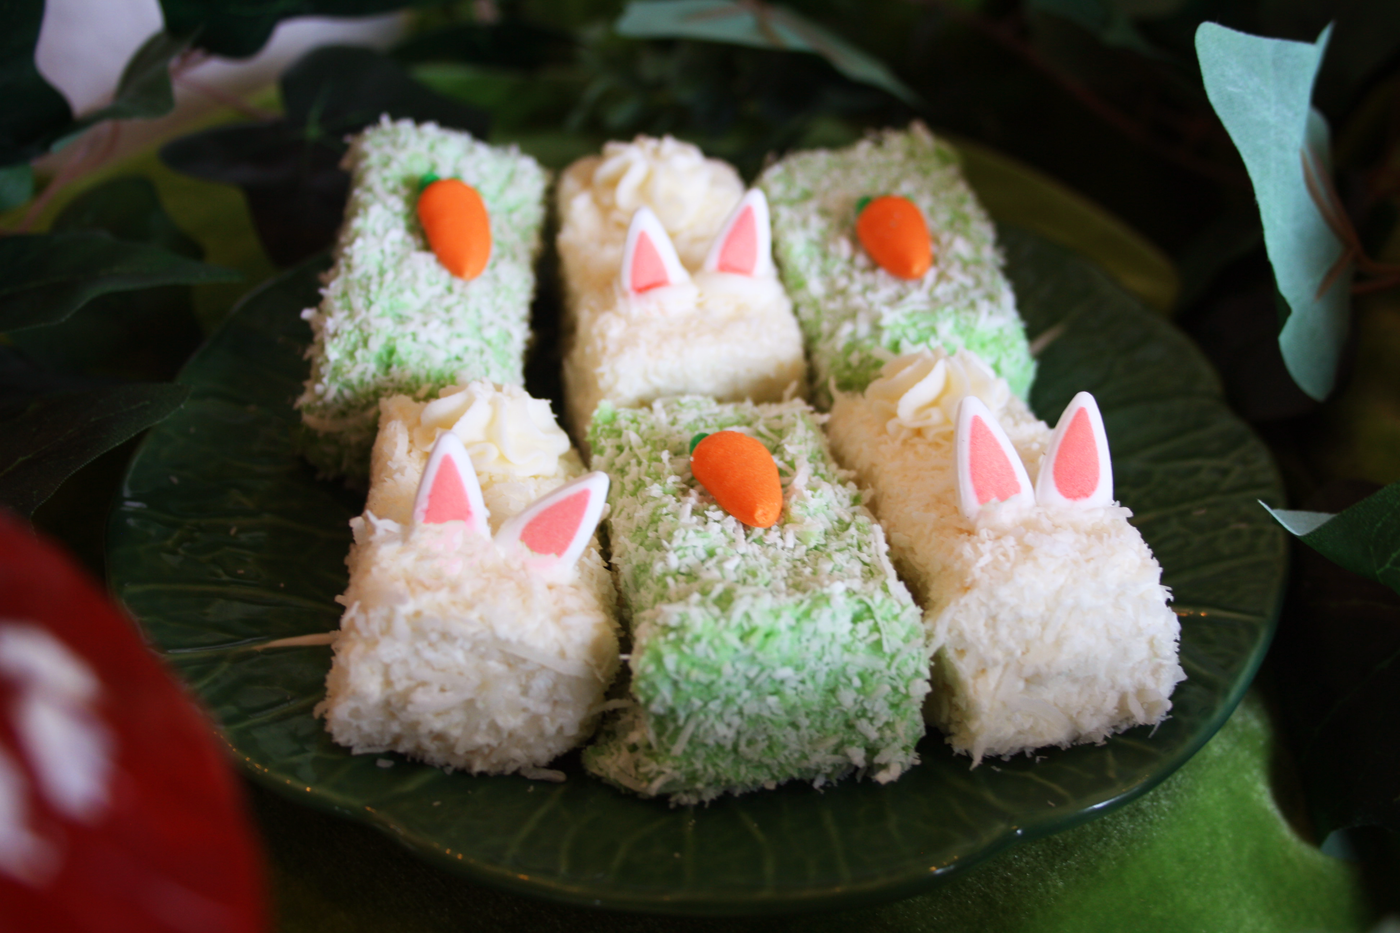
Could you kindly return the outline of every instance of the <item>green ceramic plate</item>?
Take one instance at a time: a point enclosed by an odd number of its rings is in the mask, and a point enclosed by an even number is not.
[[[1232,712],[1268,645],[1285,575],[1285,537],[1255,500],[1280,501],[1279,481],[1266,450],[1226,408],[1211,369],[1186,338],[1073,254],[1028,233],[1003,231],[1009,266],[1032,335],[1048,337],[1033,400],[1036,412],[1052,421],[1076,390],[1091,389],[1103,408],[1115,457],[1117,489],[1164,566],[1183,625],[1181,655],[1189,679],[1177,689],[1173,716],[1154,732],[1136,729],[1106,743],[978,767],[950,755],[936,734],[923,740],[921,765],[888,787],[848,781],[822,792],[794,785],[692,809],[632,798],[584,775],[573,755],[558,765],[570,775],[563,784],[446,773],[392,756],[352,756],[332,743],[313,714],[331,658],[327,646],[262,649],[268,641],[335,629],[357,496],[316,479],[292,448],[292,400],[300,391],[308,330],[297,312],[316,302],[319,261],[291,271],[250,295],[181,377],[194,391],[182,410],[151,432],[133,462],[111,526],[109,564],[114,590],[222,722],[231,747],[257,780],[307,804],[372,824],[440,866],[517,891],[608,907],[698,913],[803,910],[916,893],[1017,841],[1064,830],[1141,794],[1188,759]]]

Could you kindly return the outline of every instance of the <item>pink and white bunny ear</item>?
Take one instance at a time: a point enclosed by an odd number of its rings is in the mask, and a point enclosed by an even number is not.
[[[770,215],[766,197],[760,189],[750,189],[730,214],[712,245],[703,266],[704,271],[730,273],[752,277],[772,274]]]
[[[413,519],[414,525],[443,523],[456,520],[464,521],[474,531],[489,539],[488,513],[484,504],[478,479],[469,455],[459,437],[450,430],[440,436],[435,443],[415,496]]]
[[[959,406],[955,431],[956,485],[961,509],[966,518],[973,519],[984,505],[994,500],[1025,506],[1035,503],[1028,475],[1019,456],[996,419],[984,403],[974,395],[963,398]]]
[[[634,213],[625,242],[621,275],[622,284],[628,295],[637,295],[658,287],[678,284],[689,281],[690,277],[680,261],[671,240],[656,215],[648,207],[641,207]]]
[[[600,520],[610,485],[607,473],[595,471],[572,481],[538,499],[521,512],[504,522],[494,539],[497,547],[504,555],[519,554],[530,568],[550,578],[562,576],[575,564]]]
[[[1101,414],[1093,396],[1087,392],[1078,392],[1061,416],[1051,437],[1049,448],[1037,480],[1036,501],[1043,505],[1057,505],[1089,508],[1110,505],[1113,501],[1112,468],[1107,440]]]

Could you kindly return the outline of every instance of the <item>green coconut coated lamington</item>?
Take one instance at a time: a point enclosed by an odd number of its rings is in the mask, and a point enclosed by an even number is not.
[[[1023,400],[1034,377],[1034,364],[996,242],[994,227],[963,178],[957,153],[916,121],[908,130],[884,130],[842,150],[797,151],[768,168],[757,181],[769,199],[775,259],[804,331],[818,403],[829,404],[831,387],[847,392],[863,391],[889,358],[922,348],[969,349],[985,359]],[[905,197],[920,209],[932,234],[934,257],[932,269],[917,280],[901,280],[877,266],[856,238],[855,225],[862,199],[887,195]]]
[[[583,757],[588,771],[642,795],[669,795],[674,803],[695,803],[800,778],[821,785],[855,770],[886,783],[917,762],[915,746],[924,731],[920,709],[928,688],[928,654],[919,612],[890,564],[882,532],[853,486],[835,467],[810,407],[802,401],[754,405],[686,395],[632,410],[600,405],[589,430],[594,466],[612,476],[609,525],[613,565],[633,641],[629,660],[631,701]],[[724,511],[692,476],[689,452],[695,435],[731,429],[756,437],[774,455],[783,487],[783,514],[770,529],[749,528]]]
[[[354,139],[344,162],[352,176],[351,191],[331,270],[326,274],[320,307],[302,313],[312,326],[311,373],[297,405],[303,417],[303,452],[324,474],[367,478],[380,397],[399,394],[421,397],[453,383],[482,379],[505,385],[521,385],[535,278],[532,264],[540,248],[547,174],[533,159],[514,148],[492,147],[463,132],[386,117]],[[478,190],[488,212],[493,247],[483,273],[469,281],[450,274],[433,253],[415,213],[419,191],[430,176],[459,179]]]

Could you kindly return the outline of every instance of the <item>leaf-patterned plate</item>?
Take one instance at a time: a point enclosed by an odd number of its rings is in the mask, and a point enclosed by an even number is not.
[[[251,294],[181,376],[193,391],[184,408],[151,432],[132,464],[109,531],[111,585],[173,665],[218,716],[233,751],[257,780],[295,799],[372,824],[444,868],[517,891],[607,907],[694,913],[746,913],[842,906],[918,892],[1017,841],[1067,829],[1143,793],[1188,759],[1228,717],[1251,679],[1271,636],[1287,566],[1284,534],[1255,501],[1280,502],[1280,483],[1265,447],[1228,411],[1213,372],[1188,339],[1075,255],[1023,231],[1002,232],[1010,272],[1031,334],[1045,343],[1032,406],[1052,422],[1076,390],[1091,389],[1102,407],[1114,453],[1117,490],[1164,566],[1182,624],[1181,657],[1189,679],[1176,688],[1172,718],[1154,731],[1138,728],[1106,742],[970,768],[933,734],[922,741],[922,764],[889,786],[849,780],[821,791],[797,784],[689,809],[631,797],[585,775],[573,754],[557,765],[569,775],[563,784],[445,772],[394,756],[353,756],[333,743],[313,714],[331,658],[326,645],[264,648],[268,641],[329,632],[337,626],[352,517],[362,501],[337,485],[318,481],[292,448],[293,398],[300,392],[308,330],[297,312],[316,302],[320,260],[293,270]]]

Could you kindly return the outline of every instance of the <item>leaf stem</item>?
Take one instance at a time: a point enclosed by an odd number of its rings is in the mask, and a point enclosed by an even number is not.
[[[24,216],[12,233],[25,233],[29,231],[47,206],[63,188],[105,161],[115,150],[120,134],[120,121],[107,121],[89,130],[74,144],[74,148],[42,191],[31,203]]]
[[[188,49],[171,62],[170,75],[172,82],[197,93],[215,103],[233,110],[253,120],[270,120],[279,115],[274,112],[254,106],[236,95],[198,80],[190,75],[191,71],[208,61],[210,56],[201,49]]]
[[[1400,266],[1378,262],[1367,255],[1355,227],[1343,206],[1339,195],[1328,173],[1321,170],[1322,161],[1316,152],[1304,146],[1300,153],[1305,183],[1309,194],[1325,222],[1343,245],[1344,250],[1322,279],[1314,298],[1319,300],[1344,272],[1348,265],[1354,265],[1357,272],[1376,277],[1367,282],[1353,283],[1351,294],[1365,294],[1386,289],[1400,285]]]

